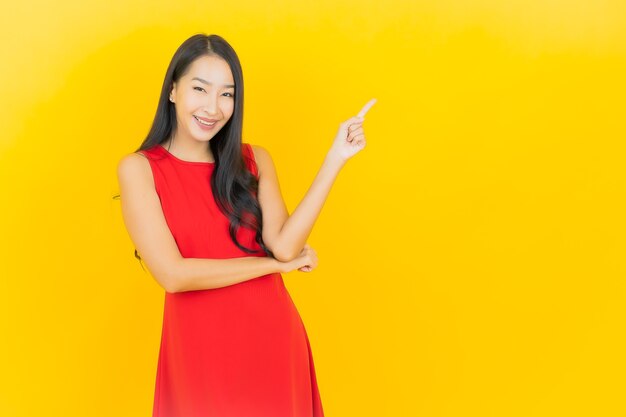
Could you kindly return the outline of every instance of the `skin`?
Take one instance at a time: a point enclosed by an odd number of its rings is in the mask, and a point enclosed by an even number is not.
[[[231,118],[234,110],[234,80],[227,61],[215,56],[205,56],[196,60],[191,64],[188,72],[175,83],[170,94],[169,99],[175,104],[177,120],[177,131],[174,136],[162,144],[173,154],[183,160],[207,162],[214,162],[214,158],[207,144]],[[218,120],[211,131],[205,131],[200,128],[194,116]],[[199,79],[212,83],[209,86]]]
[[[365,147],[365,137],[362,125],[365,114],[376,101],[371,99],[357,115],[341,123],[336,136],[311,186],[292,214],[288,213],[280,188],[275,166],[269,152],[261,146],[252,145],[259,172],[259,186],[258,197],[264,219],[263,241],[276,257],[245,257],[225,259],[183,258],[167,225],[154,184],[150,166],[146,158],[138,153],[127,154],[118,162],[117,171],[123,219],[131,239],[155,280],[168,292],[177,292],[224,287],[275,272],[284,273],[297,270],[308,273],[318,266],[317,254],[306,242],[335,180],[345,163]],[[227,63],[221,57],[205,56],[194,61],[187,72],[172,88],[170,99],[176,106],[178,131],[162,145],[178,158],[189,161],[213,162],[214,158],[206,143],[225,125],[233,114],[234,104],[233,76]],[[216,126],[210,130],[201,130],[193,115],[216,120]],[[208,81],[209,85],[193,79],[195,77]]]

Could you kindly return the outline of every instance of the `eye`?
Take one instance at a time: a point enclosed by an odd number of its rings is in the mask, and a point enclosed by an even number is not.
[[[199,87],[194,87],[194,90],[198,90],[205,91],[203,88]]]
[[[229,97],[233,97],[232,93],[227,92],[223,94],[227,95]]]

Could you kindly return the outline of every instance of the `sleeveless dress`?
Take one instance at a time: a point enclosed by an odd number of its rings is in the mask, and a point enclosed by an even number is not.
[[[300,316],[285,286],[280,273],[271,273],[226,287],[173,293],[165,292],[164,311],[153,407],[153,417],[322,417],[323,413],[308,336]],[[221,259],[248,256],[268,256],[255,241],[252,229],[240,227],[237,240],[246,247],[257,250],[256,254],[248,254],[237,247],[228,235],[229,220],[219,209],[213,197],[210,179],[215,163],[185,161],[176,157],[159,144],[139,152],[148,158],[165,218],[182,256],[186,258],[210,258]],[[250,144],[242,143],[242,151],[247,168],[258,178],[258,171]]]

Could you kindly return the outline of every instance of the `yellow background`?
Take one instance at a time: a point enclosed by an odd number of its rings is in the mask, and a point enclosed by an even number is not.
[[[306,326],[311,342],[326,416],[626,416],[625,191],[626,4],[620,0],[479,0],[206,2],[208,1],[4,2],[0,16],[2,100],[0,239],[0,416],[147,416],[151,413],[164,292],[140,267],[121,219],[115,170],[118,159],[141,144],[152,121],[166,68],[177,46],[194,33],[218,33],[232,44],[242,61],[246,91],[244,141],[265,146],[274,158],[288,208],[293,210],[308,188],[339,125],[373,97],[379,99],[364,122],[368,144],[341,172],[309,241],[319,254],[320,265],[313,273],[292,272],[283,276]]]

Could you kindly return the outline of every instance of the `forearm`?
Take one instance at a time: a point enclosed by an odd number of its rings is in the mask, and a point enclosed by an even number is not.
[[[329,154],[325,159],[313,182],[304,197],[294,211],[287,219],[282,227],[276,240],[276,244],[273,252],[279,260],[286,261],[292,259],[299,254],[306,242],[329,194],[333,184],[344,164],[345,163]]]
[[[174,283],[172,288],[168,289],[168,292],[178,292],[218,288],[231,285],[272,273],[282,271],[280,262],[273,258],[249,256],[245,257],[221,259],[193,258],[181,258],[174,268],[173,274],[170,281]]]

